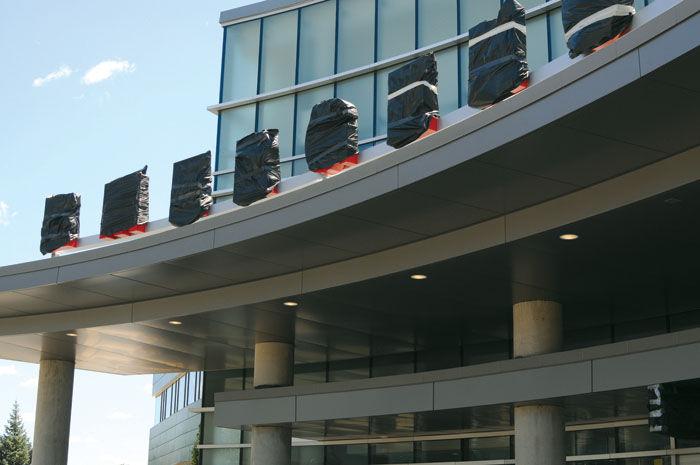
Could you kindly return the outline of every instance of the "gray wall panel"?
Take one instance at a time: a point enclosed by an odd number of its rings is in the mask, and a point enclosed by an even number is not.
[[[295,422],[295,396],[266,399],[242,400],[238,401],[218,403],[215,412],[215,424],[220,427],[237,428],[243,425],[256,424],[260,423],[265,424],[276,423]]]
[[[590,361],[571,364],[518,371],[500,374],[449,381],[435,382],[435,409],[437,410],[533,400],[588,393],[591,389]]]
[[[593,391],[604,391],[637,386],[643,386],[656,383],[696,378],[700,377],[700,342],[683,346],[656,350],[592,361]]]
[[[406,413],[433,410],[433,387],[432,383],[405,386],[323,394],[299,396],[297,400],[297,421],[307,421],[323,419],[346,418],[390,414],[399,412]]]
[[[201,422],[201,414],[189,412],[189,407],[201,407],[201,402],[197,402],[183,409],[151,428],[149,436],[149,444],[148,465],[172,465],[190,460],[192,451]]]

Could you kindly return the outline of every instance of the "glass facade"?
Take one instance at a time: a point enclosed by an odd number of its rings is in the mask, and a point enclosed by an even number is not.
[[[197,401],[202,397],[203,381],[203,372],[191,372],[185,374],[161,392],[155,399],[154,423],[156,424],[168,418],[172,415],[189,405]]]
[[[326,0],[299,8],[225,27],[221,87],[221,102],[245,101],[260,95],[321,79],[395,57],[463,34],[479,22],[497,16],[500,0]],[[349,100],[359,108],[360,139],[367,147],[384,138],[386,132],[387,74],[398,66],[392,65],[315,87],[226,109],[220,112],[217,151],[217,195],[224,195],[232,186],[236,141],[252,131],[275,127],[280,129],[280,152],[283,176],[288,177],[305,172],[304,147],[305,132],[311,107],[320,101],[335,96]],[[464,38],[453,45],[436,52],[439,69],[439,99],[441,112],[448,113],[466,104],[468,72],[468,47]],[[527,27],[529,64],[532,71],[566,53],[560,7],[528,19]],[[522,0],[527,9],[543,4],[542,0]],[[645,0],[636,0],[636,7],[642,7]]]

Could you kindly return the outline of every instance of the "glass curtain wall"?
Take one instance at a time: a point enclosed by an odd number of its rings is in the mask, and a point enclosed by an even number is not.
[[[280,129],[280,152],[283,176],[287,177],[307,171],[303,157],[305,133],[311,108],[320,101],[335,96],[351,101],[357,106],[360,117],[360,138],[365,148],[382,139],[386,132],[387,81],[389,72],[400,65],[394,65],[301,91],[254,100],[257,95],[278,91],[392,58],[464,34],[478,22],[496,17],[501,0],[328,0],[296,9],[225,27],[221,85],[221,102],[241,102],[235,107],[220,112],[217,142],[217,191],[221,194],[232,187],[236,141],[252,131],[275,127]],[[439,70],[439,102],[442,113],[448,113],[466,104],[468,77],[468,48],[465,40],[436,52]],[[561,9],[557,8],[529,19],[527,24],[528,60],[531,69],[535,70],[557,57],[567,54],[561,22]],[[521,0],[524,7],[531,8],[544,3],[540,0]],[[645,0],[635,0],[638,9],[644,6]]]

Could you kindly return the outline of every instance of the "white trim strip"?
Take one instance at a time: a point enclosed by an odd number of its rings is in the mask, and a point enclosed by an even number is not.
[[[437,87],[433,85],[427,81],[417,81],[407,85],[400,89],[388,95],[388,100],[395,98],[409,91],[414,88],[421,86],[425,86],[432,90],[435,93],[437,93]]]
[[[584,28],[593,24],[596,22],[616,16],[623,16],[634,15],[636,11],[634,7],[627,5],[616,4],[601,10],[585,18],[572,27],[569,31],[565,33],[565,39],[567,43],[571,36]]]
[[[501,33],[511,29],[516,29],[520,31],[524,34],[526,34],[526,26],[521,24],[514,21],[510,21],[510,22],[502,24],[491,30],[483,34],[473,38],[468,41],[468,46],[470,47],[482,41]]]

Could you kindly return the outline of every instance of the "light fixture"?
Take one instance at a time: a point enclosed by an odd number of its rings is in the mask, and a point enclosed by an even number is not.
[[[66,333],[66,336],[72,337],[76,337],[78,336],[77,334],[73,332],[68,332],[70,333]]]
[[[421,274],[414,274],[410,276],[411,279],[416,280],[423,280],[427,279],[427,275]]]
[[[178,320],[171,320],[167,323],[171,324],[169,325],[173,325],[177,326],[182,325],[182,322]]]
[[[294,301],[287,301],[283,302],[283,305],[287,307],[296,307],[299,305],[298,302]]]
[[[578,235],[570,233],[565,233],[567,234],[561,234],[559,237],[559,239],[566,241],[572,241],[578,239],[579,237]]]

